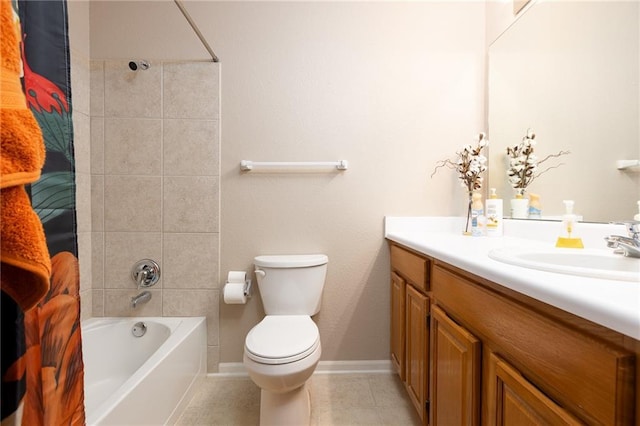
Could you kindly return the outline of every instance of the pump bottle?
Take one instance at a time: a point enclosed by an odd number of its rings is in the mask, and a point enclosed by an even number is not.
[[[565,248],[584,248],[581,238],[575,236],[575,226],[577,222],[577,217],[573,212],[574,200],[563,200],[565,207],[565,213],[562,219],[562,234],[557,238],[556,247]]]
[[[487,216],[486,232],[487,236],[503,236],[503,200],[498,198],[496,192],[496,188],[490,188],[490,195],[486,202],[486,218]]]

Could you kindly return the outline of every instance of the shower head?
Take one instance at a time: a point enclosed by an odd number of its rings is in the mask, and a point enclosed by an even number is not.
[[[130,61],[129,64],[129,68],[133,71],[137,71],[138,69],[139,68],[143,70],[147,70],[150,66],[148,62],[144,60],[139,60],[141,61]]]

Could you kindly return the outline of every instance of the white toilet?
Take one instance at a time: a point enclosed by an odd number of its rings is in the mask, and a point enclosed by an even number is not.
[[[259,256],[254,259],[255,271],[266,316],[261,322],[252,328],[246,336],[243,362],[250,377],[261,389],[260,425],[308,425],[310,421],[310,399],[306,383],[313,373],[322,355],[318,328],[311,318],[320,310],[321,300],[326,274],[328,259],[325,254],[309,255],[287,255]]]

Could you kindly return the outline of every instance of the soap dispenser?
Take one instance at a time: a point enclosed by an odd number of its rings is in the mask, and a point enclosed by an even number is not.
[[[577,220],[576,216],[573,212],[574,200],[564,200],[563,202],[565,206],[565,213],[562,219],[562,234],[557,238],[556,247],[563,248],[585,248],[580,237],[576,237],[574,233]]]
[[[487,219],[486,230],[487,236],[503,236],[503,200],[498,198],[496,192],[496,188],[490,188],[490,195],[486,202],[486,215]]]

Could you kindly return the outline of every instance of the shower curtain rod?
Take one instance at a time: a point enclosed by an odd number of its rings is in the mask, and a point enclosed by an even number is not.
[[[186,9],[182,3],[182,0],[174,0],[174,2],[180,10],[185,18],[188,22],[212,58],[213,62],[219,62],[219,60],[193,20]]]

